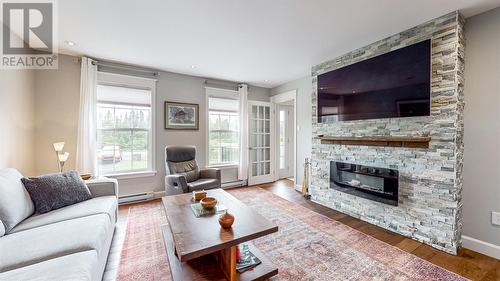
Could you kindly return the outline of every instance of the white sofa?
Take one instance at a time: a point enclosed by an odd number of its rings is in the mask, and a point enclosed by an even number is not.
[[[2,169],[0,173],[0,280],[14,280],[18,281],[29,280],[101,280],[102,278],[111,244],[117,218],[117,202],[118,186],[116,180],[106,179],[91,180],[86,182],[92,194],[92,199],[59,209],[43,214],[28,214],[33,211],[33,206],[28,194],[20,181],[22,175],[14,169]],[[6,208],[14,206],[22,211],[16,213],[9,212]],[[30,216],[17,223],[15,222],[27,214]]]

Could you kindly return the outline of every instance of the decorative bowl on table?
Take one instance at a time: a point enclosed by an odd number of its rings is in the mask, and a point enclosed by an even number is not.
[[[225,213],[221,214],[219,217],[219,223],[221,226],[221,227],[226,229],[231,228],[232,224],[233,224],[235,219],[233,215],[231,214],[226,210]]]
[[[217,204],[217,199],[213,197],[204,197],[200,202],[203,208],[208,209],[213,209]]]
[[[203,190],[201,191],[193,191],[193,197],[195,201],[199,201],[203,199],[207,196],[207,192]]]
[[[81,179],[84,180],[88,180],[92,178],[92,174],[80,174]]]

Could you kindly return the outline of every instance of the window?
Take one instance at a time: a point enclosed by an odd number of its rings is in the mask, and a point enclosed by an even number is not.
[[[239,102],[237,92],[236,95],[229,95],[233,98],[209,95],[208,100],[208,152],[209,166],[226,165],[236,165],[239,161],[239,141],[240,131]]]
[[[279,165],[280,169],[285,169],[287,168],[286,161],[286,131],[286,125],[287,119],[286,121],[287,111],[285,110],[280,110],[279,113],[279,156],[280,160]]]
[[[97,163],[99,175],[105,175],[122,174],[147,171],[153,171],[153,127],[152,123],[153,109],[152,105],[154,88],[138,88],[136,83],[131,83],[131,85],[115,84],[100,80],[97,89]],[[103,75],[105,78],[111,74]]]

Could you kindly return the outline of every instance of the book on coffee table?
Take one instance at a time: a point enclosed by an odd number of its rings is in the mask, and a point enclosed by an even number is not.
[[[242,273],[260,264],[261,260],[254,255],[249,249],[249,247],[247,244],[243,244],[238,246],[239,252],[239,258],[237,261],[236,266],[236,270],[240,273]]]

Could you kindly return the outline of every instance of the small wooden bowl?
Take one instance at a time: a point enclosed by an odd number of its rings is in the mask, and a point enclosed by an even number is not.
[[[199,201],[205,198],[207,194],[207,192],[205,191],[193,191],[193,197],[195,201]]]
[[[216,206],[217,202],[217,199],[212,197],[204,197],[200,202],[203,208],[208,209],[212,209]]]
[[[219,217],[219,224],[220,224],[222,228],[227,229],[231,228],[233,224],[235,219],[233,215],[227,212],[227,209],[226,212]]]
[[[88,180],[92,178],[92,174],[82,174],[79,176],[83,179],[81,180]]]

